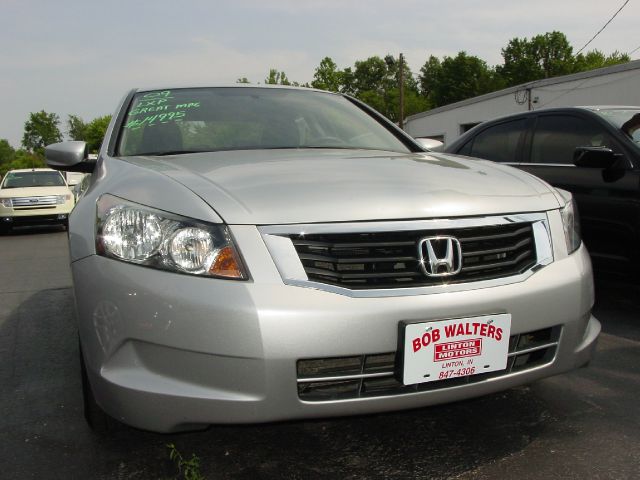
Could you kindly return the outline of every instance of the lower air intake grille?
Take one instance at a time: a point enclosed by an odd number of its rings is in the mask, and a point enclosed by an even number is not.
[[[328,401],[379,396],[397,395],[415,392],[434,390],[455,386],[481,382],[490,378],[499,377],[512,372],[524,371],[551,362],[555,355],[561,328],[558,326],[512,336],[510,338],[507,369],[494,372],[412,385],[404,385],[395,378],[395,352],[380,354],[318,359],[305,359],[297,361],[298,394],[300,399],[306,401]]]
[[[450,229],[364,233],[312,234],[290,236],[309,280],[351,289],[366,289],[399,288],[470,282],[506,277],[523,273],[535,265],[537,259],[535,241],[531,223],[514,223],[509,224]],[[429,277],[422,270],[419,249],[421,239],[436,236],[451,236],[459,241],[461,249],[461,272],[449,277]]]

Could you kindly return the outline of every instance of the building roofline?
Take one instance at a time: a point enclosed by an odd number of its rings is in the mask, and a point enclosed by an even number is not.
[[[506,95],[529,88],[536,88],[595,77],[628,71],[631,70],[640,69],[640,60],[634,60],[624,63],[578,73],[537,80],[510,87],[439,107],[407,117],[405,121],[414,120],[450,110]]]

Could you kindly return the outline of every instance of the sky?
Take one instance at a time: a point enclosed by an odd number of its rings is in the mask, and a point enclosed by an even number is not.
[[[586,43],[623,4],[624,0],[601,1],[591,0],[543,0],[531,1],[497,0],[265,0],[171,0],[0,0],[0,139],[5,138],[15,147],[19,147],[28,113],[43,110],[59,114],[64,134],[69,113],[87,120],[113,113],[123,95],[132,88],[152,85],[229,84],[244,76],[254,83],[263,83],[271,67],[285,72],[291,81],[311,82],[316,66],[328,55],[343,69],[371,56],[404,53],[410,68],[416,75],[429,56],[455,56],[461,49],[494,65],[502,63],[501,50],[513,38],[529,37],[556,30],[564,33],[576,51]],[[640,0],[632,0],[586,50],[630,52],[640,46]],[[640,49],[630,56],[639,60]]]

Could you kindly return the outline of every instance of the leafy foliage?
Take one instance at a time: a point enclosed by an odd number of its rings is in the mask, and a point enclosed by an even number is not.
[[[87,142],[88,151],[91,153],[97,153],[100,148],[109,124],[111,120],[111,115],[106,115],[101,117],[97,117],[86,125],[84,140]]]
[[[40,168],[46,166],[43,157],[40,155],[29,152],[23,149],[19,149],[14,151],[13,155],[8,159],[10,160],[0,162],[0,175],[4,176],[9,170],[29,168]],[[5,141],[3,139],[0,143],[0,147]]]
[[[44,153],[44,147],[50,144],[62,141],[62,135],[58,127],[60,122],[59,116],[54,113],[48,113],[43,110],[36,113],[31,113],[28,121],[25,123],[22,144],[28,151],[36,153],[42,156]]]
[[[584,71],[616,65],[617,64],[629,62],[630,58],[628,54],[623,54],[617,51],[614,52],[608,56],[598,50],[588,51],[586,54],[580,54],[575,57],[575,64],[574,68],[576,72]]]
[[[421,69],[420,84],[422,94],[428,98],[433,106],[437,107],[487,93],[502,88],[503,84],[494,69],[488,67],[484,61],[475,56],[471,56],[462,51],[455,57],[445,56],[442,61],[431,55]]]
[[[264,81],[265,84],[274,85],[293,85],[286,76],[285,72],[276,70],[278,69],[270,69],[268,77]]]
[[[580,72],[626,62],[631,59],[628,55],[615,52],[608,56],[597,50],[574,56],[572,47],[563,33],[554,31],[532,37],[530,40],[526,38],[513,38],[502,51],[504,65],[497,67],[497,71],[504,81],[506,86],[512,86],[540,79]]]
[[[337,67],[336,63],[329,57],[325,57],[321,61],[314,74],[314,78],[311,84],[313,88],[335,92],[340,92],[343,87],[343,80],[344,74]]]
[[[390,55],[383,58],[376,56],[370,57],[362,61],[356,61],[353,68],[349,67],[340,70],[330,57],[323,58],[315,72],[311,86],[319,89],[344,93],[354,96],[394,121],[399,121],[400,90],[399,85],[399,61]],[[428,100],[420,95],[417,84],[406,62],[403,66],[405,95],[405,116],[425,110],[429,105]]]
[[[178,469],[178,475],[185,480],[204,480],[205,477],[200,473],[200,459],[194,454],[192,454],[191,458],[185,460],[181,453],[177,449],[173,442],[166,445],[169,450],[169,457],[176,465]]]
[[[16,152],[15,150],[9,143],[6,139],[0,139],[0,165],[11,162],[15,158]]]
[[[86,134],[87,124],[79,116],[73,115],[68,115],[67,126],[67,131],[68,137],[72,140],[77,140],[81,141],[85,140]]]

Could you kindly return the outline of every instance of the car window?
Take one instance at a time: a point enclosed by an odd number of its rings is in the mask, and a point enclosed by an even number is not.
[[[472,139],[468,141],[456,152],[456,153],[460,155],[470,156],[471,154],[471,147],[473,143],[473,139]]]
[[[383,150],[407,153],[409,148],[386,127],[346,98],[335,94],[306,90],[239,87],[235,88],[199,88],[141,92],[135,95],[121,128],[119,155],[174,154],[204,151],[291,148],[349,148]]]
[[[596,113],[616,127],[618,128],[635,142],[640,144],[640,109],[635,109],[616,108],[612,109],[603,109],[595,110]]]
[[[615,150],[615,144],[604,128],[595,122],[577,117],[565,115],[551,115],[538,117],[531,146],[531,163],[573,164],[573,157],[576,146],[605,146]]]
[[[474,139],[470,149],[469,153],[462,153],[475,157],[501,162],[516,162],[517,147],[521,136],[525,128],[525,119],[521,119],[502,123],[488,128],[479,133]]]
[[[45,186],[65,186],[66,184],[60,172],[54,171],[34,171],[30,172],[8,172],[1,187],[6,189],[11,188],[40,187]]]

